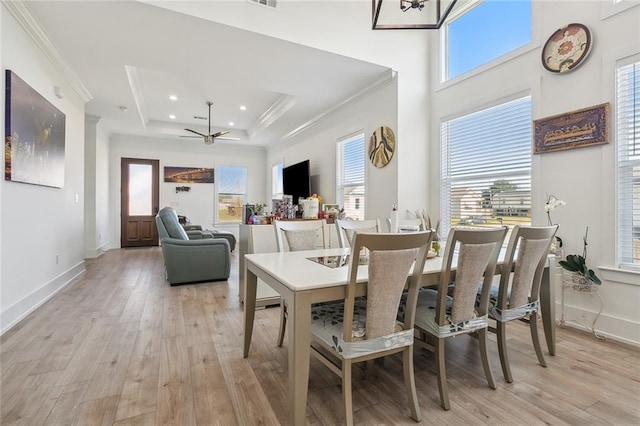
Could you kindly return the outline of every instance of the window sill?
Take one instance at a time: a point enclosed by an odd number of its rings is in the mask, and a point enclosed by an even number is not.
[[[625,284],[640,286],[640,271],[635,271],[613,267],[599,266],[598,268],[604,280],[618,283]]]
[[[518,57],[526,54],[540,47],[540,43],[532,42],[515,50],[493,60],[465,73],[448,80],[440,82],[436,88],[436,92],[443,90],[491,69],[497,67]]]

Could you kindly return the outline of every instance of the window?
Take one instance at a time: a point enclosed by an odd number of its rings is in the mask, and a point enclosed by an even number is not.
[[[443,75],[445,81],[456,77],[474,69],[531,42],[531,34],[532,28],[531,19],[532,1],[528,0],[507,1],[499,0],[478,0],[469,2],[456,16],[452,17],[445,26],[445,41],[443,62],[444,66]]]
[[[618,159],[618,176],[617,199],[618,221],[618,255],[620,266],[640,266],[640,54],[630,60],[619,63],[617,70],[616,93],[616,119]]]
[[[272,199],[282,199],[284,194],[283,187],[283,164],[282,162],[272,166]]]
[[[365,155],[364,132],[355,136],[337,142],[336,159],[336,185],[337,203],[344,209],[346,217],[359,220],[363,220],[365,217],[364,205],[365,197]]]
[[[245,202],[247,183],[247,168],[243,167],[218,167],[218,177],[217,181],[218,199],[218,222],[242,222],[242,206]]]
[[[460,225],[486,227],[506,225],[531,224],[531,97],[528,96],[443,122],[441,126],[442,210],[442,231],[446,236],[451,226]]]

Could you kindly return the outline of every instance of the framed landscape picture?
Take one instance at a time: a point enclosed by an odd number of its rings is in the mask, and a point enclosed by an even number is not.
[[[10,70],[6,70],[5,117],[5,180],[60,188],[64,187],[65,163],[65,132],[66,118],[64,114]]]
[[[164,168],[164,182],[185,183],[214,183],[214,169],[210,168],[180,167],[166,166]]]

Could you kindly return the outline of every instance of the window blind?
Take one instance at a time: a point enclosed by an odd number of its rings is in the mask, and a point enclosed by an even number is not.
[[[531,97],[527,96],[443,122],[441,126],[441,153],[442,187],[441,195],[442,217],[442,231],[446,234],[451,226],[462,225],[488,227],[531,223]]]
[[[618,225],[618,261],[621,266],[631,266],[640,267],[640,54],[627,60],[617,66],[616,91],[616,126],[618,157],[617,161],[618,177],[617,197]]]
[[[272,166],[272,199],[281,199],[284,193],[283,188],[283,163],[281,162]]]
[[[337,142],[336,151],[336,186],[337,202],[345,211],[346,216],[354,219],[363,220],[365,217],[365,163],[364,140],[364,133]]]
[[[218,178],[216,184],[217,188],[218,206],[218,216],[217,220],[220,222],[237,222],[242,221],[242,205],[244,205],[247,186],[247,167],[222,166],[217,168]]]

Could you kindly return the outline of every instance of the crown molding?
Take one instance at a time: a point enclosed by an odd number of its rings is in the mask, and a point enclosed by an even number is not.
[[[290,108],[294,106],[297,101],[296,96],[286,95],[282,95],[259,117],[257,121],[252,124],[246,131],[250,138],[267,128],[287,112]]]
[[[282,136],[282,141],[293,138],[295,136],[309,129],[325,118],[339,111],[340,110],[356,103],[373,93],[391,84],[396,79],[397,71],[391,70],[387,72],[385,71],[381,77],[368,86],[341,101],[331,108],[319,114]]]
[[[147,107],[141,87],[140,79],[138,73],[137,68],[133,66],[125,65],[125,70],[130,86],[138,112],[140,118],[142,122],[143,128],[147,128],[150,120]]]
[[[89,114],[85,114],[85,123],[93,124],[97,124],[100,121],[101,117],[99,116]]]
[[[9,11],[23,29],[31,38],[65,80],[85,103],[91,100],[92,96],[65,59],[55,46],[40,24],[31,12],[24,1],[2,1],[3,6]]]

